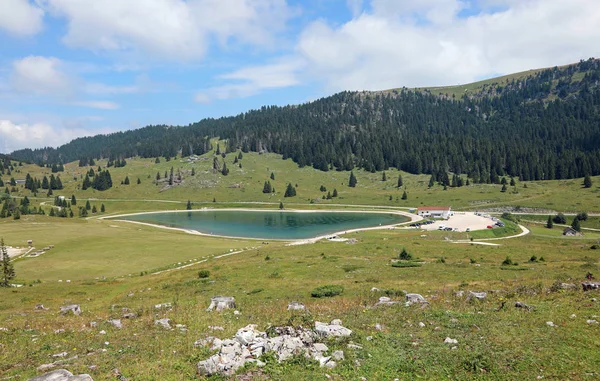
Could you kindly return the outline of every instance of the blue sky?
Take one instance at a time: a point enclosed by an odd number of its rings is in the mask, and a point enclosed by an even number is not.
[[[195,0],[0,0],[0,153],[27,147],[58,146],[76,137],[142,127],[149,124],[186,125],[204,118],[232,115],[264,105],[282,105],[306,102],[344,90],[373,90],[400,87],[450,85],[469,82],[501,74],[574,62],[598,55],[600,35],[600,2],[595,0]]]

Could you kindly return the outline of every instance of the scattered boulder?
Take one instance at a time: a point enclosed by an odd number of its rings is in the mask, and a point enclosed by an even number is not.
[[[50,309],[43,306],[45,305],[41,304],[37,304],[34,309],[37,311],[43,311],[48,310]]]
[[[464,291],[460,290],[462,291],[459,291],[455,292],[455,296],[458,298],[462,298],[464,295]]]
[[[107,322],[117,328],[120,329],[123,327],[120,319],[110,319],[112,320],[108,320]]]
[[[318,335],[326,337],[347,337],[353,334],[351,330],[340,325],[334,324],[328,324],[316,321],[315,324],[315,331]]]
[[[477,300],[483,300],[487,297],[487,293],[485,292],[475,292],[469,291],[466,301]]]
[[[305,305],[301,303],[297,302],[292,302],[288,304],[287,310],[290,311],[302,311],[306,310]]]
[[[340,361],[344,360],[345,356],[344,357],[344,352],[341,350],[337,350],[333,352],[331,358],[336,361]]]
[[[69,354],[66,352],[60,352],[62,353],[53,354],[52,357],[54,358],[58,358],[65,357]]]
[[[156,309],[163,309],[172,308],[172,303],[160,303],[162,304],[157,304],[153,307]]]
[[[518,308],[526,309],[527,311],[531,311],[533,308],[533,306],[528,305],[524,303],[516,301],[518,302],[515,303],[515,307]]]
[[[207,307],[207,311],[211,311],[215,310],[219,312],[225,309],[231,309],[236,307],[235,302],[235,297],[218,296],[216,297],[211,298],[211,302],[208,308]]]
[[[45,372],[56,367],[56,364],[52,363],[47,363],[49,364],[43,364],[37,367],[36,369],[41,372]]]
[[[582,282],[582,285],[583,291],[597,290],[600,289],[600,282]]]
[[[587,322],[585,323],[592,325],[597,325],[600,323],[596,320],[590,319],[585,321]]]
[[[424,328],[426,326],[423,322],[419,322],[418,324],[420,328]]]
[[[133,319],[138,317],[138,314],[134,312],[129,312],[122,315],[122,318],[127,319]]]
[[[76,316],[78,316],[80,315],[82,311],[81,310],[80,305],[76,304],[71,304],[73,305],[69,305],[60,307],[60,311],[61,315],[65,315],[71,312]]]
[[[416,303],[423,304],[428,304],[427,300],[421,295],[419,294],[411,293],[407,293],[406,296],[406,305],[411,305]]]
[[[161,319],[155,320],[155,325],[158,325],[166,329],[172,329],[171,325],[170,324],[170,319],[166,318]]]
[[[576,290],[577,288],[578,287],[574,284],[568,283],[561,283],[560,286],[561,289],[566,290]]]
[[[458,340],[447,337],[446,337],[444,341],[444,343],[449,344],[458,344]]]
[[[74,375],[70,372],[63,369],[59,369],[61,370],[56,370],[34,378],[27,380],[30,381],[94,381],[88,374]]]
[[[378,301],[375,305],[375,307],[381,306],[385,306],[397,304],[400,302],[396,301],[392,301],[391,298],[387,297],[380,297]]]
[[[546,325],[550,327],[555,327],[555,325],[552,321],[548,321],[547,323],[546,321]]]
[[[342,324],[342,320],[340,319],[335,319],[333,320],[332,320],[330,324],[333,325],[337,325],[341,326]]]
[[[208,337],[202,339],[198,339],[194,344],[195,347],[206,347],[210,345],[210,350],[212,351],[221,349],[223,341],[218,338],[212,336],[208,336]]]

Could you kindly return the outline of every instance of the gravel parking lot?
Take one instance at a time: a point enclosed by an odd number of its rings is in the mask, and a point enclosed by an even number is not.
[[[430,231],[433,230],[438,230],[440,225],[454,229],[458,229],[458,231],[463,232],[468,228],[470,231],[486,229],[489,226],[493,226],[496,222],[489,216],[477,215],[472,212],[454,212],[454,215],[447,220],[436,220],[433,224],[423,225],[419,228]]]

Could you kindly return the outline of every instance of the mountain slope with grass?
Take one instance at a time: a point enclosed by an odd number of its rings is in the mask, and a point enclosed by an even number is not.
[[[320,171],[362,169],[373,172],[393,168],[415,174],[439,174],[445,172],[465,174],[476,183],[494,182],[499,176],[508,175],[527,180],[566,179],[600,174],[600,134],[597,127],[600,122],[600,60],[590,59],[576,64],[529,72],[468,85],[461,94],[447,89],[403,89],[380,92],[344,92],[309,103],[286,107],[267,106],[232,117],[204,120],[185,126],[150,126],[137,130],[77,139],[61,147],[14,151],[13,158],[39,163],[53,163],[105,158],[111,160],[136,156],[147,158],[199,155],[214,149],[210,139],[217,137],[224,141],[219,151],[268,152],[281,154],[284,159],[290,158],[301,167],[312,166]]]

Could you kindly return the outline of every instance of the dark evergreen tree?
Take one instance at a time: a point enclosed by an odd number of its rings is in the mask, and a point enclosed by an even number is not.
[[[223,163],[223,167],[221,171],[221,172],[223,176],[227,176],[229,172],[229,169],[227,167],[225,162]]]
[[[400,188],[403,186],[403,180],[401,175],[398,176],[397,187]]]
[[[49,189],[50,187],[50,185],[47,177],[45,175],[42,180],[42,189]]]
[[[296,196],[296,190],[292,185],[291,183],[288,183],[284,196],[285,197],[292,197]]]
[[[103,203],[101,206],[101,212],[104,213],[105,211],[105,206]]]
[[[407,200],[408,196],[407,197],[407,193],[408,192],[404,191],[402,196],[401,199],[403,200]]]
[[[553,222],[557,224],[566,224],[566,218],[564,214],[563,213],[559,213],[553,217]]]
[[[92,213],[95,213],[93,214],[97,213],[97,210],[96,205],[93,205],[92,208]]]
[[[265,181],[264,184],[262,193],[268,194],[272,193],[272,187],[270,182],[269,181]]]
[[[584,180],[583,184],[584,188],[591,188],[593,183],[591,178],[587,173],[584,178]]]
[[[382,180],[383,182],[387,181],[387,178],[386,173],[384,170],[382,173]]]
[[[284,206],[282,202],[280,202],[279,207],[280,210],[283,210],[284,208]]]
[[[353,172],[350,173],[350,174],[348,186],[351,187],[355,187],[357,183],[357,180]]]
[[[192,205],[190,200],[188,200],[187,203],[186,208],[187,210],[191,210],[192,209]]]
[[[547,228],[552,229],[553,227],[553,223],[552,216],[548,216],[547,222],[546,225]]]
[[[0,287],[10,287],[10,281],[15,278],[15,272],[14,267],[9,257],[7,247],[5,246],[4,239],[0,237],[0,254],[1,272]]]
[[[434,183],[435,179],[434,181],[434,177],[433,174],[430,178],[428,185],[429,188],[433,187]]]
[[[332,196],[333,198],[338,197],[338,193],[336,188],[335,190],[334,188]]]
[[[572,223],[571,226],[572,228],[578,232],[581,232],[580,220],[578,218],[574,218]]]
[[[86,202],[85,208],[86,210],[90,210],[91,209],[91,205],[88,199]]]
[[[274,172],[271,172],[270,178],[271,180],[275,180],[275,177]]]
[[[141,181],[139,177],[137,179],[137,184],[140,185],[141,183]]]
[[[129,185],[130,183],[130,181],[127,175],[125,179],[123,182],[124,185]]]

